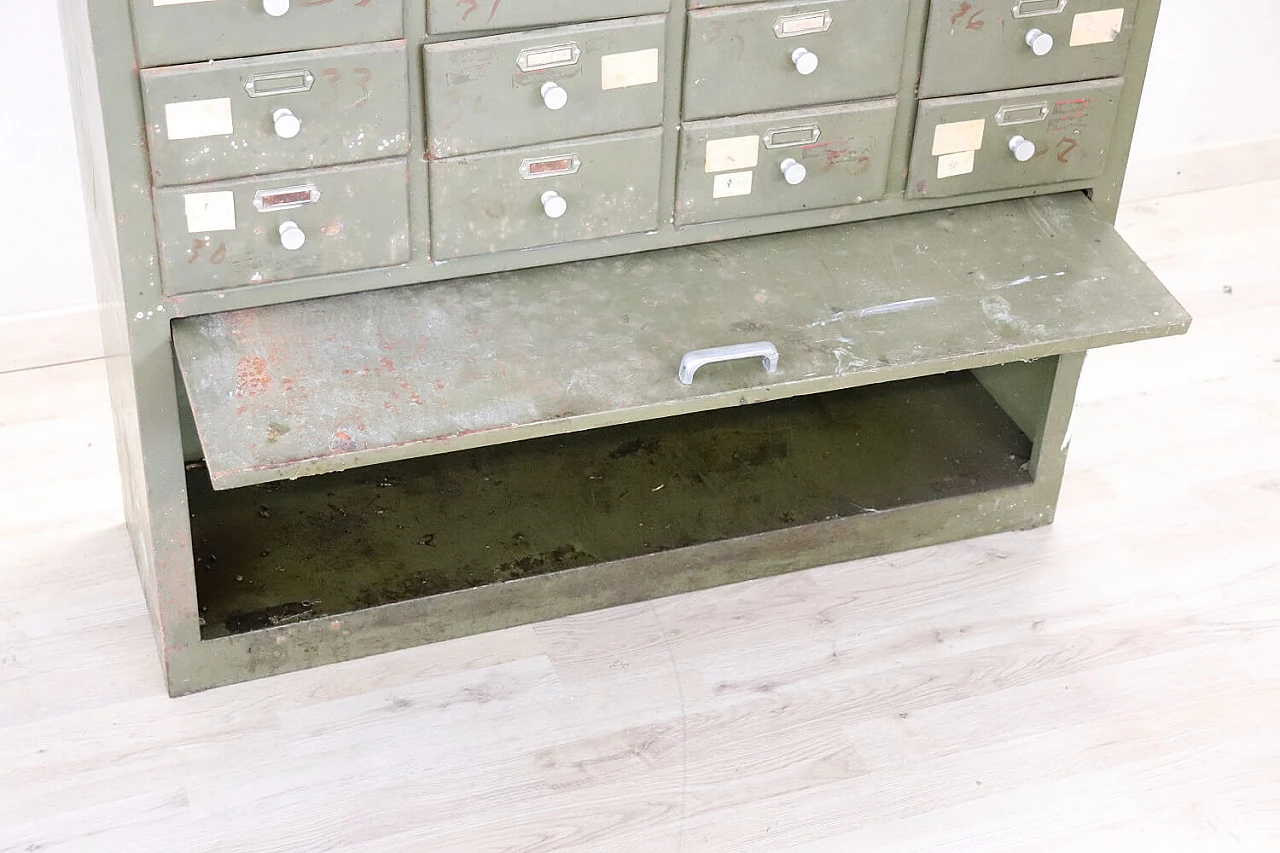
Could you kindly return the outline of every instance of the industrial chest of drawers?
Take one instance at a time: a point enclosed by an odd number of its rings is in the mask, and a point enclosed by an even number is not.
[[[171,692],[175,694],[336,660],[860,556],[1052,521],[1062,476],[1076,385],[1087,349],[1185,331],[1191,320],[1112,229],[1159,0],[829,0],[817,3],[674,0],[61,0],[130,529]]]

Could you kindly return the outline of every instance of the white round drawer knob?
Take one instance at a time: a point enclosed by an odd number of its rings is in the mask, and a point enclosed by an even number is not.
[[[282,139],[293,139],[301,132],[301,121],[292,111],[286,108],[278,108],[272,114],[275,134]]]
[[[801,47],[794,50],[791,56],[791,60],[800,74],[806,76],[815,72],[819,64],[818,56],[814,53],[805,48]]]
[[[282,246],[289,251],[295,251],[303,247],[306,241],[306,235],[297,223],[291,220],[283,223],[279,226],[279,232]]]
[[[1037,151],[1035,144],[1031,141],[1019,135],[1012,138],[1009,143],[1009,147],[1016,159],[1020,162],[1028,162],[1034,157]]]
[[[1050,53],[1055,43],[1053,36],[1037,28],[1029,30],[1025,38],[1026,43],[1032,50],[1035,56],[1042,57]]]
[[[564,216],[567,211],[567,201],[555,191],[550,190],[542,194],[540,201],[547,216],[552,219],[558,219]]]
[[[263,8],[266,13],[274,17],[281,17],[290,11],[290,0],[263,0]]]
[[[807,168],[792,158],[788,158],[781,162],[781,171],[786,181],[789,185],[799,185],[807,178]]]
[[[542,98],[546,107],[552,110],[559,110],[566,106],[568,102],[568,94],[566,90],[554,81],[547,81],[541,88],[541,92]]]

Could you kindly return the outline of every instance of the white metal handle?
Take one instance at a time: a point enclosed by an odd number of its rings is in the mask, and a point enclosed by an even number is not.
[[[543,101],[547,108],[554,111],[559,110],[566,106],[568,102],[568,92],[556,82],[552,81],[548,81],[543,84],[540,91]]]
[[[758,342],[732,345],[689,352],[682,358],[679,370],[679,381],[686,385],[691,385],[697,370],[708,364],[725,362],[749,358],[761,358],[766,373],[773,374],[778,370],[779,354],[777,347],[772,342]]]
[[[819,63],[818,55],[803,47],[799,47],[794,50],[791,55],[791,59],[797,70],[802,75],[808,76],[817,70]]]
[[[1031,141],[1020,135],[1012,138],[1009,143],[1009,148],[1019,162],[1028,162],[1034,157],[1037,151],[1035,144]]]
[[[540,200],[546,215],[552,219],[558,219],[564,216],[567,211],[567,201],[554,190],[548,190],[542,194]]]
[[[262,0],[263,9],[269,15],[273,17],[281,17],[288,13],[291,5],[290,0]]]
[[[278,108],[271,114],[276,135],[283,139],[294,139],[301,131],[301,120],[289,108]]]
[[[1050,53],[1054,46],[1055,42],[1053,36],[1037,28],[1033,28],[1027,32],[1025,39],[1027,45],[1031,48],[1034,55],[1039,57],[1043,57]]]
[[[278,227],[282,247],[289,251],[295,251],[303,247],[306,241],[306,237],[305,233],[295,221],[290,220],[283,223]]]
[[[785,158],[780,165],[781,172],[787,184],[795,186],[803,183],[807,176],[807,170],[805,166],[797,161],[793,158]]]

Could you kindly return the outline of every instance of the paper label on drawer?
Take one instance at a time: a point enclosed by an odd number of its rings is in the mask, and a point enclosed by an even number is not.
[[[216,136],[229,135],[234,133],[231,98],[222,98],[169,104],[165,105],[167,137],[171,141]]]
[[[229,191],[183,195],[188,233],[205,233],[209,232],[235,230],[236,224],[234,193]]]
[[[1111,43],[1117,40],[1123,28],[1125,13],[1123,8],[1113,9],[1075,15],[1070,42],[1071,47]]]
[[[657,83],[659,79],[659,50],[655,48],[644,50],[601,56],[602,76],[602,89],[606,91],[616,89]]]
[[[153,6],[158,7],[176,5],[183,5],[195,3],[212,2],[212,0],[153,0]]]
[[[713,198],[717,199],[750,195],[752,191],[753,177],[753,171],[743,171],[739,172],[719,174],[714,177]]]
[[[758,164],[760,141],[758,134],[717,140],[709,140],[706,145],[705,173],[712,173],[755,168]]]
[[[939,124],[935,129],[932,152],[934,156],[976,151],[982,148],[985,130],[985,119]]]
[[[965,151],[952,153],[940,156],[938,165],[937,178],[942,179],[962,175],[970,174],[974,171],[976,151]]]

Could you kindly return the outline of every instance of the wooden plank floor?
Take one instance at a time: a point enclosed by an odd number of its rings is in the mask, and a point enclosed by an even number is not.
[[[412,650],[175,699],[166,699],[122,520],[102,365],[94,361],[0,375],[0,851],[11,851],[633,851],[1280,851],[1280,182],[1148,202],[1125,208],[1121,229],[1198,319],[1191,335],[1091,355],[1074,426],[1072,459],[1056,526],[842,565]]]

